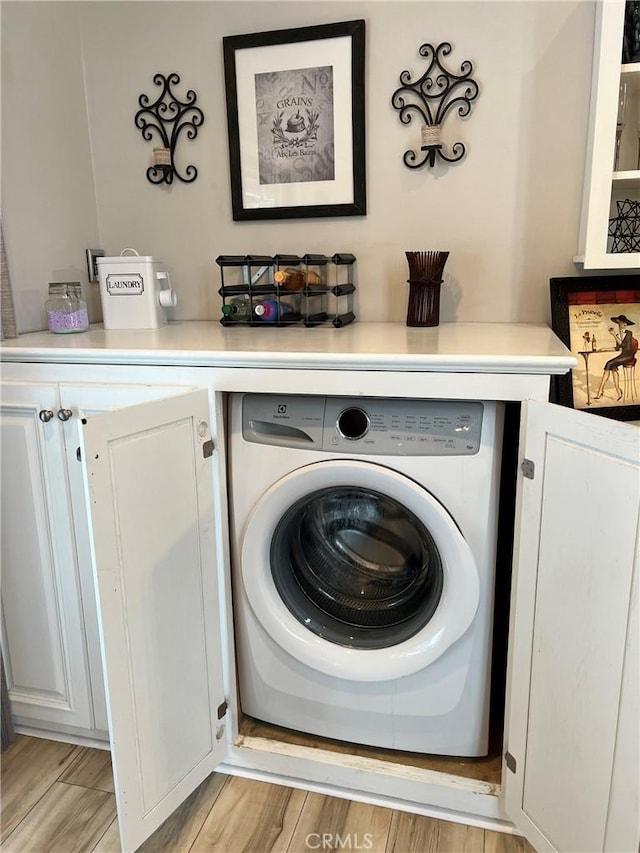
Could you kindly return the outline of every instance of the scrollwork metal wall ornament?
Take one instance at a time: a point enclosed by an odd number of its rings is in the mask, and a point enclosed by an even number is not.
[[[429,62],[427,69],[419,79],[412,80],[410,71],[404,69],[399,78],[401,85],[393,94],[391,101],[393,108],[399,111],[399,120],[406,125],[410,125],[415,115],[421,118],[424,124],[421,131],[421,147],[422,157],[413,150],[406,150],[402,159],[408,168],[416,169],[428,162],[429,166],[435,166],[437,157],[452,163],[461,160],[466,150],[463,142],[456,142],[452,147],[450,157],[444,150],[440,137],[440,130],[446,116],[454,109],[462,118],[470,114],[472,102],[479,96],[479,86],[471,77],[474,68],[469,60],[461,62],[459,74],[454,74],[443,65],[442,59],[451,52],[451,43],[443,42],[434,48],[431,44],[423,44],[419,49],[419,54]]]
[[[196,139],[199,127],[204,123],[204,116],[201,110],[195,106],[197,98],[195,91],[188,90],[184,100],[178,99],[171,87],[181,82],[178,73],[171,73],[166,77],[159,73],[154,75],[153,82],[163,88],[158,98],[152,103],[149,96],[143,93],[138,98],[140,109],[135,116],[135,124],[146,141],[152,141],[155,133],[161,144],[153,149],[154,164],[148,168],[146,174],[149,181],[155,184],[172,184],[174,177],[183,182],[190,183],[196,179],[198,172],[195,166],[189,164],[181,175],[175,164],[175,151],[179,137],[185,132],[189,140]]]

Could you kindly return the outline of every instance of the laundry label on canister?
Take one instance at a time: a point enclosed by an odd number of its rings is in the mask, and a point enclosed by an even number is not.
[[[109,274],[106,278],[106,289],[108,294],[112,296],[129,295],[140,295],[144,293],[144,281],[142,275],[137,274],[127,275],[119,275]]]

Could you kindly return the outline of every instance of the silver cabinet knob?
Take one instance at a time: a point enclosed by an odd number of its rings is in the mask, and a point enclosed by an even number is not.
[[[54,412],[51,410],[46,410],[46,409],[39,412],[38,416],[42,423],[46,423],[50,421],[54,416]]]
[[[72,410],[63,408],[57,411],[57,416],[60,421],[66,422],[71,418],[73,413]]]

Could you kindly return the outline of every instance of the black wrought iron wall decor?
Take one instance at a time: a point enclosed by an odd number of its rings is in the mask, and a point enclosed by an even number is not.
[[[456,142],[451,149],[451,157],[446,153],[440,138],[441,127],[447,115],[454,110],[462,117],[469,115],[472,103],[479,95],[479,85],[472,79],[473,65],[468,59],[461,63],[459,75],[451,72],[441,62],[452,50],[450,43],[444,42],[434,48],[432,44],[423,44],[419,49],[419,55],[427,59],[428,67],[422,76],[415,80],[411,80],[411,73],[407,70],[402,71],[399,78],[401,85],[393,94],[391,101],[393,108],[399,111],[399,120],[409,126],[416,115],[422,120],[421,143],[422,156],[411,149],[404,152],[403,161],[407,167],[414,169],[427,163],[434,167],[437,157],[448,162],[456,162],[462,159],[466,150],[463,142]]]
[[[183,101],[172,92],[172,86],[179,84],[180,78],[177,73],[171,73],[166,77],[159,73],[154,75],[153,82],[162,88],[160,95],[155,101],[151,102],[150,97],[144,93],[139,96],[138,101],[141,108],[135,115],[135,124],[141,131],[143,138],[147,141],[152,141],[155,134],[161,144],[153,149],[153,165],[148,168],[146,174],[149,181],[155,184],[172,184],[174,177],[183,182],[194,182],[198,173],[196,166],[188,165],[182,175],[175,164],[175,152],[179,137],[184,132],[189,140],[196,139],[199,127],[204,123],[204,116],[201,110],[195,105],[197,98],[196,92],[189,88]]]

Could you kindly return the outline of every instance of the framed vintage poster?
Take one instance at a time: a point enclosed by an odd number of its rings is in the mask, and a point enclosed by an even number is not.
[[[554,402],[619,420],[640,420],[640,354],[637,349],[640,336],[640,276],[636,275],[554,278],[550,279],[552,328],[579,361],[569,375],[555,377]]]
[[[223,37],[233,220],[241,220],[361,215],[366,213],[364,110],[364,63],[365,21],[358,20],[346,22],[261,33]]]

